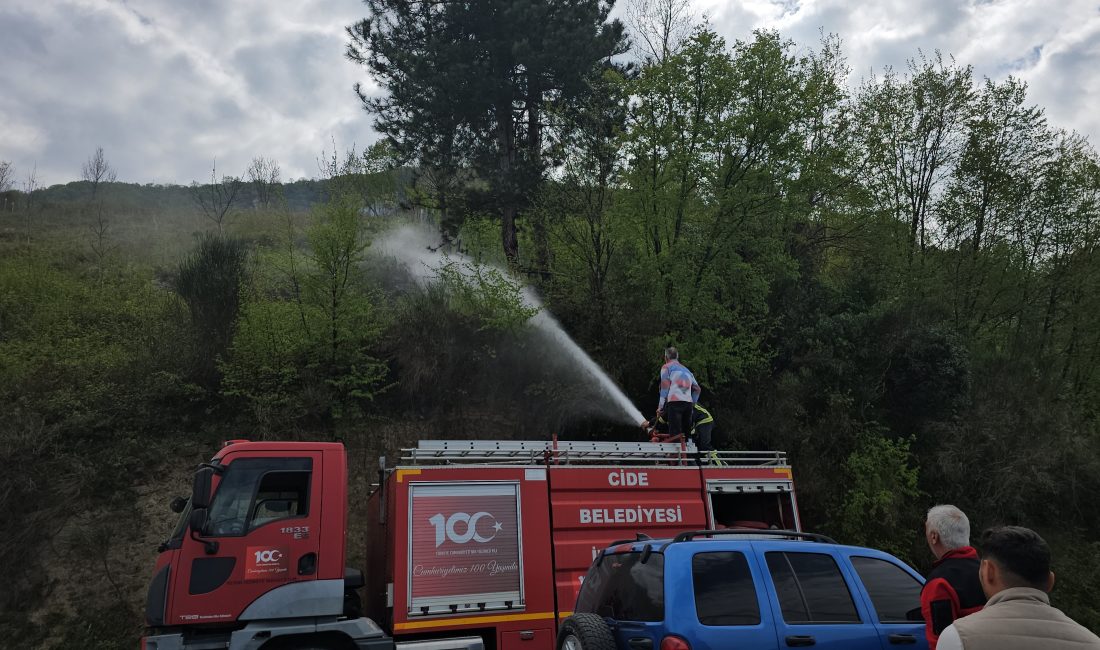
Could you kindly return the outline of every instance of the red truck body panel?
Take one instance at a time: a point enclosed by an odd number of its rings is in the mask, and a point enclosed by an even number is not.
[[[392,509],[387,513],[389,561],[385,573],[392,576],[392,630],[395,637],[477,628],[495,628],[500,644],[525,631],[552,635],[556,625],[551,563],[547,541],[550,537],[548,492],[544,469],[517,467],[449,467],[398,468],[387,478]],[[510,531],[505,542],[499,544],[489,523],[505,526],[518,525],[518,530]],[[516,586],[514,595],[492,596],[510,590],[510,582]],[[489,514],[470,524],[471,518],[479,513]],[[541,471],[543,480],[527,480]],[[516,497],[499,496],[511,489]],[[443,540],[435,546],[441,529]]]
[[[789,467],[699,467],[695,465],[562,465],[534,463],[522,465],[472,464],[401,466],[389,471],[367,507],[373,522],[379,522],[368,557],[369,616],[386,621],[396,640],[476,634],[495,638],[498,648],[552,649],[558,621],[571,614],[581,582],[596,554],[612,542],[646,534],[653,538],[670,537],[681,531],[724,527],[715,514],[738,526],[799,528]]]

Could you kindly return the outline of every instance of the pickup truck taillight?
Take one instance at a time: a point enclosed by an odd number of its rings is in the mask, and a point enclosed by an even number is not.
[[[691,650],[687,641],[681,637],[669,635],[663,638],[660,645],[660,650]]]

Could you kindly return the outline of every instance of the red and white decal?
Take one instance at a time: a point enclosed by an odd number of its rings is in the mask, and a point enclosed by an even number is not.
[[[511,483],[499,484],[467,484],[411,485],[411,537],[409,563],[410,581],[410,607],[437,604],[454,596],[462,595],[467,603],[474,594],[494,599],[519,599],[521,591],[521,572],[518,485]]]
[[[284,547],[254,546],[247,548],[244,577],[245,581],[263,580],[286,577],[288,573],[289,561],[289,551]]]

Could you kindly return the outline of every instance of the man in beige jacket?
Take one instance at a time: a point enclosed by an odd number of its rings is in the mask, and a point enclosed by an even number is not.
[[[1036,532],[1022,527],[1006,526],[985,531],[982,536],[979,575],[983,590],[990,599],[983,610],[957,620],[943,631],[939,638],[937,650],[1028,650],[1041,648],[1045,650],[1100,650],[1100,638],[1050,605],[1048,594],[1054,583],[1054,575],[1050,568],[1050,548]]]

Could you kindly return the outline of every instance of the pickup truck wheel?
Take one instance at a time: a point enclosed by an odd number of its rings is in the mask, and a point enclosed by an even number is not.
[[[610,629],[602,617],[594,614],[584,613],[571,616],[564,620],[559,631],[558,650],[616,650],[616,644]]]

